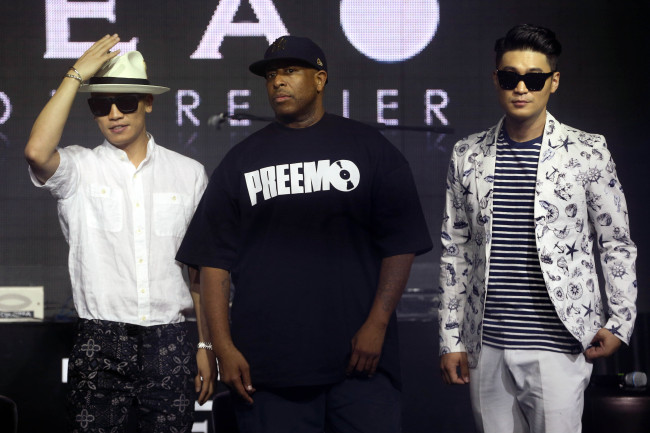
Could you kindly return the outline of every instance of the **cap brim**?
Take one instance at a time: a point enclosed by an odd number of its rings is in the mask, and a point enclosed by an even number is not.
[[[171,89],[167,87],[147,85],[121,84],[92,84],[90,85],[82,85],[78,90],[78,92],[87,93],[130,93],[149,94],[156,95],[164,93]]]
[[[249,70],[254,74],[263,77],[265,77],[266,73],[266,67],[271,61],[267,59],[268,60],[261,60],[254,63],[249,66]],[[272,60],[276,60],[278,59],[274,59]]]
[[[282,61],[290,61],[297,62],[295,66],[302,65],[314,69],[318,70],[325,70],[303,59],[298,58],[294,57],[287,57],[285,58],[281,57],[279,58],[274,58],[261,60],[254,63],[249,66],[249,70],[254,74],[262,77],[266,76],[267,67],[270,63]]]

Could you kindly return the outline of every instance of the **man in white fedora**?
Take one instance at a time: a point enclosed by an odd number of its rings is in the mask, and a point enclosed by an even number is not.
[[[182,272],[182,265],[173,258],[208,181],[202,164],[158,145],[146,129],[145,116],[152,111],[153,97],[170,89],[149,84],[144,61],[139,51],[118,56],[120,50],[110,51],[120,40],[117,34],[105,36],[89,48],[65,74],[55,94],[47,103],[34,123],[25,151],[32,183],[49,191],[57,199],[60,224],[70,248],[69,266],[74,302],[79,318],[74,347],[69,360],[69,403],[72,431],[124,431],[129,416],[136,416],[141,432],[175,431],[191,432],[194,400],[204,403],[212,393],[216,368],[208,333],[201,316],[197,273],[190,270],[190,290]],[[105,141],[93,149],[80,146],[57,147],[77,92],[90,92],[89,105]],[[199,348],[193,348],[184,315],[195,306],[199,333]]]

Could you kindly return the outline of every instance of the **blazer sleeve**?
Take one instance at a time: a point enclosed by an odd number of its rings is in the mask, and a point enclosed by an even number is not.
[[[441,231],[442,252],[440,260],[440,271],[439,290],[440,294],[439,317],[440,355],[451,352],[465,352],[466,348],[460,336],[460,325],[463,319],[467,299],[464,293],[468,286],[470,271],[470,266],[466,258],[474,256],[470,233],[470,223],[463,192],[462,180],[463,176],[462,157],[457,156],[456,150],[460,142],[454,148],[447,175],[446,184],[444,213]]]
[[[606,301],[608,312],[608,319],[605,327],[628,345],[632,333],[637,312],[636,306],[637,286],[635,261],[637,253],[637,248],[631,239],[626,201],[621,184],[617,176],[615,165],[611,155],[607,148],[604,137],[598,136],[602,141],[602,148],[598,149],[603,158],[592,158],[593,163],[586,173],[586,198],[588,209],[590,228],[596,237],[605,284]]]

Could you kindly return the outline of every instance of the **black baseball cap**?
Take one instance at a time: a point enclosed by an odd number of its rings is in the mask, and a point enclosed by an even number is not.
[[[327,62],[324,54],[320,47],[307,37],[302,37],[286,35],[275,40],[267,49],[263,59],[254,63],[249,66],[249,70],[256,75],[264,77],[266,73],[266,67],[273,61],[285,59],[297,60],[314,68],[314,69],[327,71]]]

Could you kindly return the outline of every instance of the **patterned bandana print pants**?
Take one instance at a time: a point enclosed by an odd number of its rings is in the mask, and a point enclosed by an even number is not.
[[[192,427],[194,402],[196,398],[193,382],[196,370],[194,345],[189,341],[186,322],[148,327],[108,321],[79,319],[74,347],[69,360],[68,375],[69,393],[68,397],[69,415],[73,432],[99,432],[114,433],[125,432],[129,414],[136,414],[139,432],[190,432]]]

